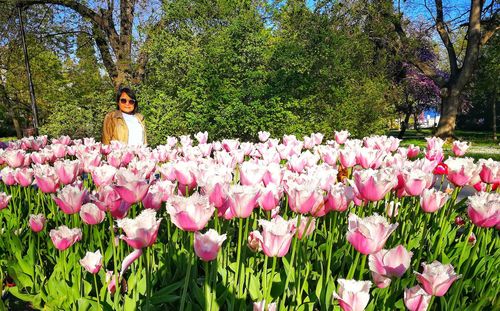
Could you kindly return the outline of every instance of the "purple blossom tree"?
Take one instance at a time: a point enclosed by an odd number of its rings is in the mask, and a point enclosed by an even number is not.
[[[396,110],[400,113],[404,114],[404,119],[401,125],[401,129],[398,137],[402,138],[409,125],[410,116],[416,116],[427,110],[432,108],[437,109],[440,102],[440,90],[433,80],[429,78],[412,65],[406,63],[403,65],[404,69],[404,77],[401,82],[403,90],[403,101],[396,106]]]

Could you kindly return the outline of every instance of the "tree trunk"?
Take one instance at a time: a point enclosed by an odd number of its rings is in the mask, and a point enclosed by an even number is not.
[[[16,133],[17,138],[20,139],[22,138],[22,132],[20,124],[18,118],[14,116],[12,116],[12,120]]]
[[[455,128],[458,109],[460,101],[458,92],[449,92],[454,94],[444,97],[442,97],[442,111],[435,136],[440,137],[445,139],[449,137],[453,136]]]
[[[401,139],[403,138],[406,131],[408,127],[409,121],[411,114],[411,112],[405,114],[405,118],[401,125],[401,127],[400,131],[398,135],[398,138]]]
[[[493,140],[495,141],[497,140],[496,125],[496,115],[497,93],[496,86],[495,86],[493,95],[492,106],[492,120]]]

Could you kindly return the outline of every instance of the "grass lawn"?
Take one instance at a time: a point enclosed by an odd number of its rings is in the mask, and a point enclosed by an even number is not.
[[[466,131],[456,130],[455,135],[461,140],[470,142],[471,146],[468,150],[465,156],[471,157],[477,160],[481,158],[491,158],[497,161],[500,161],[500,141],[493,141],[491,132],[473,131]],[[419,130],[407,130],[400,146],[407,146],[411,144],[425,148],[426,144],[425,137],[431,137],[432,135],[431,129],[423,129]],[[451,142],[446,142],[444,146],[445,152],[448,155],[452,155],[451,148]],[[399,131],[390,131],[387,135],[397,137]]]

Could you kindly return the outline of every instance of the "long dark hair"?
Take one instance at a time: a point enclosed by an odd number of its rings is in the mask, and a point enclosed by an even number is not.
[[[122,93],[126,93],[129,97],[135,101],[134,109],[132,113],[136,113],[139,107],[135,92],[129,87],[125,86],[118,88],[118,90],[116,96],[117,110],[120,110],[119,105],[120,98],[122,94]]]

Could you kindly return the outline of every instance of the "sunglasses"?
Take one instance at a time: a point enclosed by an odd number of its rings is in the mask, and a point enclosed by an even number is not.
[[[129,104],[131,104],[135,105],[136,101],[133,99],[128,100],[125,98],[120,98],[120,103],[125,104],[127,103],[127,100]]]

